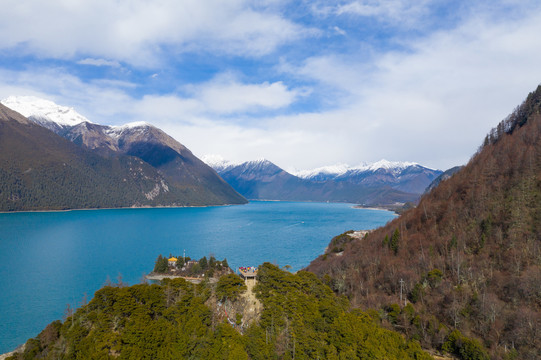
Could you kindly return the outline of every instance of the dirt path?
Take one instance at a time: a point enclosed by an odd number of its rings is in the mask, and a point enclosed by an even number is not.
[[[250,279],[245,281],[247,288],[247,290],[242,296],[246,304],[243,313],[243,322],[250,322],[257,319],[259,316],[262,306],[259,300],[255,296],[253,289],[256,284],[257,283],[255,279]]]

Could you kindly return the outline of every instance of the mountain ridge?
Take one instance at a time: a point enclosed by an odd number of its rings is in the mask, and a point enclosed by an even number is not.
[[[59,210],[75,208],[126,207],[152,205],[167,199],[171,202],[175,197],[164,178],[141,160],[131,157],[123,157],[103,158],[96,154],[91,153],[0,104],[0,208],[4,211],[37,210]]]
[[[349,172],[376,171],[380,169],[384,169],[396,171],[412,166],[420,166],[420,164],[413,162],[409,162],[389,161],[385,159],[384,159],[371,163],[362,163],[355,166],[351,166],[342,163],[320,167],[313,169],[294,171],[292,174],[302,178],[312,179],[313,178],[324,174],[333,178],[339,177]],[[435,170],[437,169],[432,169],[424,167],[431,170]]]
[[[210,155],[201,157],[213,168],[232,186],[247,198],[265,200],[321,201],[351,202],[371,206],[383,206],[395,209],[408,202],[415,202],[419,196],[441,171],[429,169],[414,163],[382,161],[357,167],[350,167],[344,164],[334,167],[319,168],[312,172],[306,171],[302,174],[306,177],[299,177],[286,171],[270,161],[265,159],[261,159],[239,163],[230,162],[217,155]],[[321,174],[329,169],[340,169],[333,174]]]
[[[150,203],[143,199],[142,204],[157,206],[177,206],[243,204],[246,200],[217,175],[215,171],[194,156],[191,151],[161,130],[147,123],[133,123],[121,126],[105,126],[91,122],[71,108],[60,106],[49,101],[30,97],[11,97],[1,101],[8,103],[29,115],[28,119],[47,130],[100,157],[114,161],[120,160],[125,162],[129,159],[138,159],[144,162],[145,173],[148,178],[162,179],[146,193],[152,198]],[[154,202],[159,191],[171,193],[176,193],[175,200],[163,198],[163,202]],[[132,202],[122,206],[133,206]],[[106,172],[115,170],[103,168]]]

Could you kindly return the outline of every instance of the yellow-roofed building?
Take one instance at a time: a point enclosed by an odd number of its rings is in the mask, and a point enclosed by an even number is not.
[[[172,257],[168,259],[168,261],[169,265],[176,266],[176,263],[178,259],[174,257]]]

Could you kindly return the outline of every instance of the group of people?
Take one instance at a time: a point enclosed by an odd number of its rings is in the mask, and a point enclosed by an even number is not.
[[[239,270],[243,272],[255,272],[257,271],[257,267],[239,267]]]

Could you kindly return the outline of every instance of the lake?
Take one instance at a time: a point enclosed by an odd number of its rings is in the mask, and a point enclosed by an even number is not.
[[[246,205],[238,206],[195,208],[121,209],[0,214],[0,354],[10,351],[30,338],[36,336],[48,323],[63,317],[67,304],[73,307],[80,305],[86,295],[89,301],[95,292],[109,279],[114,283],[119,278],[132,285],[140,282],[144,274],[151,272],[158,255],[180,255],[186,249],[186,255],[196,259],[213,254],[219,260],[226,258],[233,269],[239,266],[256,266],[266,261],[282,266],[289,265],[296,271],[308,265],[310,261],[322,253],[332,237],[351,229],[370,229],[383,225],[394,217],[393,213],[384,210],[354,209],[351,204],[282,202],[256,201]]]

